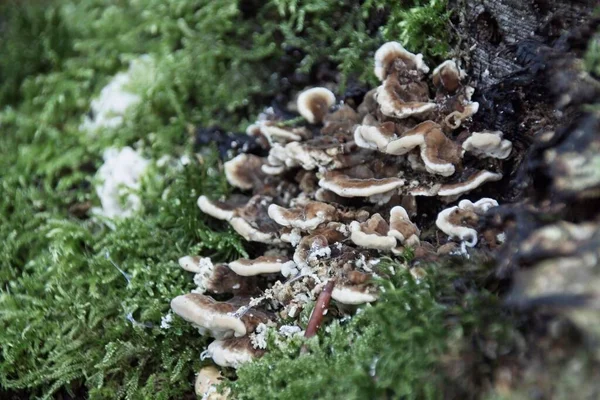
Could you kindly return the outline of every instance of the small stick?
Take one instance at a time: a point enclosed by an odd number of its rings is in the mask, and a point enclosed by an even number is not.
[[[323,320],[324,314],[328,307],[331,299],[333,289],[335,284],[335,280],[331,279],[326,284],[324,288],[318,297],[314,308],[308,323],[304,336],[305,338],[309,338],[314,336],[317,332]]]

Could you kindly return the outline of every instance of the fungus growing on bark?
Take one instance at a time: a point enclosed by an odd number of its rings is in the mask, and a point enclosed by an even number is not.
[[[478,104],[470,101],[474,89],[465,84],[467,78],[454,61],[448,61],[437,67],[431,77],[421,55],[412,54],[393,41],[381,47],[375,55],[375,72],[382,84],[366,94],[362,103],[355,109],[348,104],[335,105],[335,95],[325,88],[309,89],[298,96],[297,109],[309,124],[282,121],[267,112],[246,132],[261,139],[268,151],[267,157],[241,155],[228,162],[225,168],[229,182],[249,195],[235,194],[225,201],[213,201],[202,195],[197,203],[204,213],[227,222],[248,241],[258,241],[268,245],[265,252],[253,259],[242,259],[208,268],[198,268],[196,259],[185,259],[181,265],[195,273],[207,293],[232,293],[237,297],[227,302],[216,302],[207,296],[193,299],[203,304],[203,312],[224,323],[215,329],[183,295],[173,301],[174,311],[198,326],[206,325],[220,340],[212,343],[206,353],[219,365],[236,367],[258,355],[251,342],[260,335],[251,332],[267,320],[273,327],[298,319],[301,311],[323,296],[343,314],[361,304],[377,301],[379,290],[375,274],[389,274],[376,267],[380,255],[404,253],[405,247],[412,247],[418,260],[437,259],[453,252],[453,248],[438,249],[431,242],[431,229],[424,227],[426,234],[422,239],[419,227],[409,218],[419,216],[419,221],[427,221],[435,212],[420,209],[424,195],[444,203],[453,200],[485,183],[501,179],[502,159],[510,153],[511,144],[498,132],[469,132],[468,118],[477,111]],[[458,205],[439,214],[437,224],[442,231],[470,246],[477,244],[480,217],[495,201],[483,199],[475,204],[463,199]],[[412,266],[411,272],[417,281],[424,278],[425,270]],[[218,284],[216,275],[227,278],[227,284]],[[240,300],[240,294],[256,296],[251,300]],[[239,286],[233,285],[231,275],[239,277]],[[216,312],[214,308],[226,310],[225,314]]]
[[[441,211],[438,215],[436,221],[437,227],[452,238],[457,238],[469,247],[474,247],[478,241],[478,233],[476,229],[479,217],[486,213],[490,208],[498,206],[497,201],[489,198],[483,198],[474,203],[468,200],[461,200],[457,206],[451,207]]]

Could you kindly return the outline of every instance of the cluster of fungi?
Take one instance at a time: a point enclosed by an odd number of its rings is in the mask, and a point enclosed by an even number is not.
[[[418,198],[434,197],[444,203],[451,203],[488,182],[502,179],[502,162],[511,155],[512,145],[499,131],[470,132],[467,125],[479,106],[471,100],[474,89],[466,84],[466,76],[454,60],[445,61],[431,72],[420,56],[409,52],[396,42],[388,42],[375,53],[375,73],[382,85],[366,93],[360,105],[338,103],[330,90],[320,87],[306,90],[297,97],[297,111],[305,121],[301,124],[281,120],[273,113],[265,113],[246,131],[269,151],[266,157],[243,153],[226,162],[224,168],[228,182],[240,190],[229,198],[215,201],[204,195],[197,200],[202,213],[229,223],[245,240],[267,244],[263,256],[215,265],[209,259],[192,256],[181,257],[179,265],[195,274],[196,290],[172,299],[171,306],[174,312],[197,327],[200,333],[214,338],[203,354],[219,366],[235,368],[267,352],[263,334],[268,326],[286,334],[313,335],[331,299],[341,314],[353,312],[357,306],[377,301],[379,289],[373,277],[394,271],[382,271],[376,268],[382,256],[401,254],[409,247],[419,254],[449,252],[468,253],[469,248],[483,245],[493,247],[503,240],[501,231],[478,232],[478,222],[488,209],[499,205],[494,199],[464,200],[439,212],[434,225],[447,236],[446,244],[424,241],[416,223]],[[316,303],[307,328],[303,330],[298,319],[302,310]],[[419,267],[410,270],[417,280],[425,273]],[[211,366],[209,375],[218,377],[217,371]],[[198,379],[208,380],[206,370]]]

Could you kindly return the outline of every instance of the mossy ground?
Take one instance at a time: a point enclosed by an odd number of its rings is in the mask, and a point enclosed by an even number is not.
[[[245,253],[244,243],[228,228],[202,217],[194,202],[200,193],[223,194],[229,190],[215,156],[207,150],[202,162],[194,161],[183,170],[153,167],[140,192],[144,207],[138,216],[116,223],[115,230],[79,211],[99,203],[93,188],[93,177],[105,148],[135,144],[148,157],[192,155],[193,126],[218,125],[228,130],[240,131],[279,92],[318,82],[323,66],[334,72],[340,93],[351,82],[373,83],[371,54],[385,40],[402,40],[410,50],[423,52],[433,64],[451,49],[444,1],[399,2],[335,0],[209,1],[205,0],[71,1],[53,0],[8,3],[0,9],[0,293],[0,397],[31,398],[64,395],[94,398],[193,398],[193,378],[201,363],[199,354],[206,341],[177,317],[167,331],[159,327],[171,298],[192,289],[191,279],[175,262],[181,255],[197,253],[225,261]],[[475,336],[497,341],[514,334],[496,297],[481,290],[455,291],[457,279],[472,283],[487,271],[469,271],[431,267],[429,277],[418,285],[401,267],[402,259],[388,262],[399,271],[393,280],[384,283],[387,289],[382,301],[345,323],[334,323],[309,343],[309,353],[298,357],[299,343],[274,351],[257,363],[242,369],[231,387],[240,398],[409,398],[439,398],[448,377],[443,365]],[[135,87],[143,99],[120,129],[100,131],[93,140],[78,129],[92,99],[112,76],[142,54],[151,54],[157,73]]]

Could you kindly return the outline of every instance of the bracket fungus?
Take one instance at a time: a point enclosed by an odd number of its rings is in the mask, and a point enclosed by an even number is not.
[[[480,217],[487,212],[490,208],[498,206],[498,201],[488,198],[483,198],[474,203],[468,200],[461,200],[458,205],[443,210],[437,215],[436,224],[438,228],[452,238],[457,238],[469,247],[474,247],[478,241],[478,233],[476,229]]]
[[[267,244],[253,249],[253,257],[211,267],[201,267],[199,259],[188,257],[180,261],[183,268],[197,274],[198,292],[177,297],[171,304],[174,311],[215,338],[206,352],[218,365],[235,368],[269,350],[254,347],[250,337],[260,322],[275,328],[296,323],[300,331],[299,313],[316,300],[328,282],[334,282],[326,307],[338,307],[341,314],[358,305],[377,301],[379,289],[373,277],[390,272],[375,267],[383,255],[401,253],[405,247],[415,248],[415,253],[435,253],[432,237],[421,238],[421,228],[429,235],[432,230],[414,223],[411,218],[429,222],[442,205],[489,182],[502,178],[502,162],[511,152],[511,143],[498,132],[469,132],[469,119],[477,110],[478,104],[470,101],[474,89],[466,84],[467,77],[454,60],[445,61],[428,76],[430,70],[420,54],[412,54],[395,41],[383,45],[375,54],[375,74],[382,84],[366,94],[362,103],[337,104],[334,94],[326,88],[307,89],[297,97],[297,111],[306,121],[281,121],[268,115],[249,127],[246,133],[259,138],[269,153],[264,157],[242,153],[225,164],[226,178],[239,192],[219,202],[200,195],[198,206],[206,215],[228,222],[245,240]],[[437,224],[442,231],[465,242],[468,247],[477,245],[477,219],[496,201],[484,198],[475,203],[465,200],[439,214]],[[431,197],[438,201],[435,210],[419,210],[423,201],[431,202]],[[210,297],[224,292],[234,296],[231,300],[220,302]],[[414,275],[420,279],[425,275],[422,269]]]

